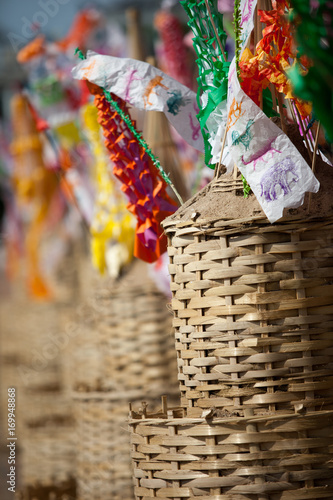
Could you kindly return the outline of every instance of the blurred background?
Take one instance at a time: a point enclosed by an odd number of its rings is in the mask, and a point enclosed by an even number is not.
[[[79,60],[74,49],[148,61],[196,92],[198,72],[186,13],[177,0],[102,0],[90,2],[79,0],[0,0],[0,368],[1,410],[0,497],[5,500],[15,497],[10,488],[8,438],[9,429],[15,429],[17,440],[15,452],[15,491],[18,498],[26,500],[39,499],[124,500],[133,498],[126,420],[129,402],[148,400],[152,408],[163,393],[177,404],[178,390],[176,359],[169,307],[170,285],[165,252],[149,264],[139,261],[133,255],[135,219],[126,209],[126,201],[118,183],[111,177],[112,167],[97,121],[97,111],[86,87],[71,77],[71,70]],[[185,200],[212,179],[213,171],[204,165],[203,155],[190,146],[172,129],[162,113],[137,111],[129,106],[132,118]],[[225,13],[224,27],[228,33],[227,43],[228,59],[232,59],[234,51],[232,19],[233,1],[219,2],[219,10]],[[15,415],[8,428],[8,388],[16,388]]]

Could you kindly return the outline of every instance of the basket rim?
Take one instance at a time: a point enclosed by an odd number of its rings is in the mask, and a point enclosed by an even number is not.
[[[128,425],[149,424],[157,425],[155,424],[170,425],[194,425],[203,423],[210,425],[229,424],[234,423],[245,422],[246,424],[264,422],[271,422],[283,420],[291,420],[293,419],[302,420],[315,417],[333,417],[333,410],[324,410],[322,411],[312,411],[304,414],[298,413],[290,414],[260,415],[244,416],[216,417],[212,416],[211,418],[203,417],[180,417],[178,416],[166,417],[162,414],[158,417],[158,413],[154,413],[152,417],[146,416],[148,417],[139,416],[136,418],[127,418]]]
[[[175,218],[180,210],[186,209],[197,202],[201,198],[204,196],[218,184],[227,183],[228,184],[236,182],[236,180],[219,178],[213,178],[207,185],[188,200],[173,214],[162,221],[161,224],[166,233],[172,231],[172,228],[192,227],[203,233],[205,232],[206,226],[213,226],[217,223],[219,223],[219,228],[229,225],[241,226],[244,224],[248,224],[255,223],[272,227],[291,222],[297,222],[301,223],[318,220],[333,220],[333,215],[326,216],[314,215],[315,216],[308,215],[305,217],[301,215],[295,215],[283,216],[274,223],[270,223],[265,214],[255,215],[248,217],[241,217],[235,219],[231,217],[224,217],[200,219],[200,214],[193,211],[193,219],[185,220]]]
[[[273,224],[270,223],[267,218],[260,216],[252,216],[252,217],[237,219],[228,218],[208,219],[202,220],[198,219],[194,221],[192,220],[185,221],[181,220],[171,220],[165,219],[162,223],[165,233],[169,236],[176,232],[180,235],[190,234],[196,236],[217,232],[217,230],[219,235],[224,235],[236,233],[241,233],[249,231],[265,232],[284,231],[294,230],[298,232],[302,232],[308,230],[309,226],[313,229],[320,229],[333,223],[333,216],[310,216],[305,219],[299,216],[295,216],[283,217]]]

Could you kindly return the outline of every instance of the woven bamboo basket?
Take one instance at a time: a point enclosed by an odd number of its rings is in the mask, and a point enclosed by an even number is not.
[[[110,316],[100,326],[100,335],[104,337],[106,370],[104,383],[107,387],[114,383],[117,390],[142,390],[148,394],[152,391],[160,394],[169,393],[177,390],[177,374],[176,355],[172,330],[172,316],[167,307],[167,301],[163,294],[157,291],[156,287],[151,282],[144,285],[131,287],[116,291],[111,297],[112,312]]]
[[[1,298],[0,309],[1,328],[0,332],[1,348],[1,356],[4,358],[22,358],[24,354],[24,347],[19,343],[20,335],[22,338],[22,315],[25,315],[29,308],[29,302],[26,300],[20,300],[16,293],[14,298]],[[19,316],[17,311],[20,310],[21,314]]]
[[[96,287],[89,303],[89,308],[83,308],[80,320],[80,333],[75,337],[76,344],[72,360],[73,387],[77,390],[74,394],[74,403],[77,433],[76,452],[78,457],[76,474],[78,485],[78,500],[127,500],[134,498],[131,468],[129,437],[126,421],[128,414],[128,403],[132,401],[139,402],[146,400],[151,404],[158,400],[163,393],[179,397],[176,356],[172,331],[172,316],[167,307],[167,299],[158,291],[153,283],[147,276],[146,266],[137,260],[120,279]]]
[[[19,442],[21,452],[20,459],[23,485],[32,485],[37,482],[41,484],[56,484],[68,480],[69,477],[74,477],[76,455],[74,444],[74,424],[72,420],[64,421],[55,419],[36,424],[29,427],[30,432],[25,434],[24,438]]]
[[[236,416],[225,418],[212,417],[207,414],[206,418],[185,418],[178,409],[172,409],[164,413],[147,412],[145,418],[130,411],[129,427],[131,432],[132,456],[136,500],[147,500],[152,497],[174,500],[199,498],[205,500],[297,500],[327,498],[333,498],[332,446],[333,442],[333,411],[315,412],[311,411],[307,414],[241,417]]]
[[[284,218],[271,225],[267,220],[253,196],[248,200],[236,195],[241,186],[241,181],[230,177],[215,179],[202,191],[163,223],[169,241],[170,271],[172,282],[174,321],[178,359],[178,372],[183,406],[188,408],[188,416],[200,416],[202,411],[212,407],[243,416],[248,409],[255,414],[293,413],[305,409],[312,411],[333,409],[333,211],[329,196],[331,172],[323,167],[321,188],[318,194],[313,195],[311,215],[307,214],[307,203],[298,210],[289,210]]]
[[[159,403],[159,397],[154,397],[154,393],[144,394],[140,391],[129,391],[120,393],[110,392],[74,393],[76,424],[76,453],[77,457],[76,472],[78,495],[78,500],[129,500],[134,498],[132,476],[130,450],[130,438],[127,425],[128,409],[129,402],[139,405],[145,398],[153,408]]]
[[[173,392],[178,389],[176,356],[172,326],[172,315],[167,306],[167,299],[147,276],[146,267],[142,262],[135,262],[130,271],[117,282],[112,282],[96,289],[88,307],[82,307],[82,313],[78,328],[78,332],[74,339],[74,347],[70,361],[72,363],[69,371],[72,376],[72,387],[76,390],[121,391],[138,390],[148,393],[152,390],[161,394]]]
[[[19,284],[14,284],[12,293],[1,302],[0,311],[1,328],[0,331],[1,353],[1,358],[14,364],[19,363],[29,369],[31,377],[33,371],[37,373],[42,361],[49,367],[55,364],[56,356],[48,360],[44,353],[44,348],[47,349],[49,345],[51,337],[56,333],[58,325],[58,312],[54,303],[40,303],[29,300],[23,295],[22,290],[18,290]]]
[[[81,293],[82,284],[80,280],[80,275],[82,275],[82,260],[84,259],[85,253],[84,235],[77,234],[73,239],[63,243],[64,247],[62,256],[49,279],[52,289],[54,297],[58,305],[62,308],[75,303],[78,299]]]

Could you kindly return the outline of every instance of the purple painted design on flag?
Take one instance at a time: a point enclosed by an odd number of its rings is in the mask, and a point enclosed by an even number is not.
[[[132,69],[134,70],[130,70],[127,80],[124,100],[128,102],[130,102],[130,96],[129,98],[130,88],[131,84],[135,81],[138,81],[143,79],[141,78],[136,78],[134,77],[135,73],[137,73],[138,70],[136,69]]]
[[[199,137],[200,129],[200,125],[199,123],[196,127],[194,123],[193,124],[193,119],[191,113],[189,115],[190,124],[192,131],[192,138],[193,140],[197,140]]]
[[[266,171],[264,173],[262,177],[260,182],[261,186],[261,197],[265,196],[264,197],[267,202],[271,202],[277,199],[277,194],[276,190],[277,186],[280,186],[284,196],[291,192],[290,184],[299,182],[299,177],[296,171],[296,167],[289,156],[279,163],[272,166]]]
[[[245,2],[244,7],[242,12],[242,16],[241,25],[242,25],[246,22],[248,22],[252,15],[252,8],[254,1],[255,0],[247,0],[247,2]]]

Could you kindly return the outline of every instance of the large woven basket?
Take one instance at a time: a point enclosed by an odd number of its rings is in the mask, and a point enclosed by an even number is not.
[[[234,195],[235,203],[231,206],[228,192],[237,187],[238,180],[215,181],[163,223],[169,242],[170,269],[179,376],[183,405],[188,408],[188,416],[200,416],[203,409],[214,407],[233,414],[244,415],[247,408],[257,414],[293,413],[304,408],[311,410],[333,409],[333,215],[330,206],[326,216],[314,211],[310,217],[304,208],[288,212],[287,217],[271,225],[260,211],[259,204]],[[247,217],[236,218],[232,214],[239,205],[246,209],[246,203],[250,203]],[[219,215],[214,218],[208,213],[212,206]],[[317,195],[313,197],[318,209]]]
[[[144,418],[131,411],[129,423],[131,433],[132,453],[136,500],[147,500],[152,497],[173,500],[197,498],[203,500],[296,500],[327,498],[333,499],[332,459],[333,429],[333,411],[319,412],[309,412],[306,416],[302,414],[265,416],[217,418],[194,418],[182,417],[178,410],[169,410],[168,415],[147,412]]]
[[[151,393],[146,395],[139,391],[129,391],[120,393],[110,392],[74,393],[76,424],[76,453],[77,457],[76,472],[78,495],[78,500],[129,500],[134,499],[130,451],[130,438],[127,423],[129,402],[138,405],[145,399],[154,408],[160,400]]]

